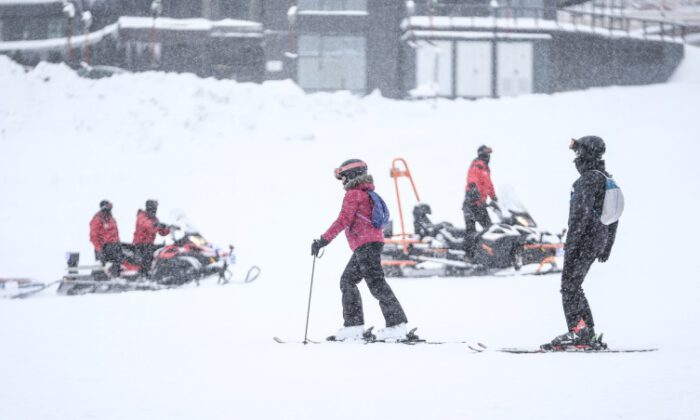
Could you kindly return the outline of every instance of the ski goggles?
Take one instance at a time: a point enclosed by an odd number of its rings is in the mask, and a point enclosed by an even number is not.
[[[577,156],[581,153],[580,142],[579,144],[578,140],[572,138],[570,141],[569,148],[570,150],[574,151]]]
[[[336,179],[341,180],[342,180],[343,176],[343,173],[352,169],[361,168],[365,168],[367,167],[366,163],[362,162],[354,162],[352,163],[351,163],[335,169],[334,174]]]

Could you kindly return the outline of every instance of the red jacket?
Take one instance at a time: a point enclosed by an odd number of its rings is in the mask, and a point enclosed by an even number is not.
[[[490,169],[487,163],[480,159],[475,159],[472,163],[468,171],[466,188],[467,192],[471,190],[471,185],[474,184],[479,194],[479,199],[475,201],[478,204],[482,205],[486,203],[487,196],[493,199],[496,197],[495,190],[492,183],[490,175]]]
[[[370,182],[365,182],[347,190],[344,197],[340,214],[327,231],[322,235],[324,239],[330,242],[344,229],[350,247],[353,251],[362,245],[372,242],[384,242],[383,229],[374,227],[371,222],[372,203],[366,190],[374,190],[374,185]]]
[[[167,227],[158,228],[159,220],[155,216],[151,218],[145,210],[139,210],[137,214],[137,220],[133,240],[133,244],[153,244],[157,233],[161,235],[166,235],[170,233],[170,229]]]
[[[111,214],[106,214],[99,210],[90,221],[90,239],[96,251],[100,251],[101,252],[104,245],[110,243],[118,243],[120,242],[117,224],[116,221]]]

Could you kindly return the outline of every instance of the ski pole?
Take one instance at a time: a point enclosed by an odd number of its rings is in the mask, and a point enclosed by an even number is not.
[[[315,263],[317,256],[314,254],[313,259],[311,277],[309,294],[307,310],[306,321],[305,333],[303,343],[305,345],[309,342],[307,337],[309,321],[311,301],[313,285],[314,274],[315,268]]]

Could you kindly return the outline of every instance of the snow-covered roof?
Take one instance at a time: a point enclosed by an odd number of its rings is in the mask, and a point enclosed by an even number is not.
[[[47,4],[62,3],[61,0],[0,0],[0,6],[13,5],[18,5],[20,6],[24,5],[28,5]]]
[[[330,11],[308,10],[300,10],[295,13],[301,16],[368,16],[368,11],[353,11],[349,10],[337,11]]]
[[[155,27],[160,30],[183,31],[233,32],[238,33],[256,33],[261,36],[263,28],[261,23],[256,22],[232,19],[227,19],[216,21],[201,18],[181,19],[167,18],[159,18],[155,20]],[[151,29],[154,24],[154,19],[149,17],[120,17],[118,22],[120,29]]]
[[[493,31],[439,31],[439,38],[454,39],[493,39],[495,35],[496,39],[523,40],[550,39],[553,37],[549,34],[545,33],[514,33],[502,32],[504,31],[494,33]],[[410,35],[404,35],[403,40],[408,39],[412,36],[421,39],[432,38],[438,32],[418,30],[410,31]]]
[[[22,51],[40,51],[51,50],[66,46],[67,38],[51,38],[53,39],[12,41],[0,42],[0,52],[21,50]],[[97,31],[87,34],[71,36],[71,44],[74,48],[86,45],[92,45],[97,43],[107,36],[116,33],[117,29],[117,23],[107,26]]]
[[[413,16],[403,20],[400,27],[407,33],[404,37],[416,36],[420,33],[421,37],[438,38],[449,32],[476,31],[499,31],[503,32],[514,31],[548,32],[555,31],[580,32],[612,37],[645,39],[672,42],[682,42],[681,37],[674,37],[669,34],[663,36],[652,30],[651,26],[647,27],[647,34],[641,29],[622,30],[594,27],[589,24],[579,24],[557,20],[526,18],[505,18],[479,17]]]

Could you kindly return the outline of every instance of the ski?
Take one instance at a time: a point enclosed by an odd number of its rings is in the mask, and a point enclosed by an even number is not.
[[[480,342],[474,343],[473,341],[461,340],[456,340],[452,341],[448,340],[441,341],[421,339],[416,333],[417,328],[414,328],[409,331],[406,339],[395,340],[377,340],[372,331],[375,327],[369,327],[363,334],[362,339],[354,340],[348,340],[347,343],[366,344],[395,344],[414,345],[418,344],[437,345],[462,344],[468,344],[470,348],[477,352],[482,352],[488,347]],[[334,343],[343,343],[343,340],[335,340],[333,335],[329,337],[324,341],[316,341],[308,339],[306,342],[302,341],[296,341],[285,340],[275,335],[273,339],[276,343],[283,344],[321,344],[325,342]]]
[[[283,344],[320,344],[323,342],[307,339],[306,342],[302,341],[292,341],[284,340],[274,335],[273,339],[276,343]]]
[[[571,347],[560,350],[546,350],[539,348],[500,348],[496,351],[507,353],[518,354],[530,354],[553,353],[641,353],[658,351],[658,348],[617,348],[619,349],[612,348],[596,349],[586,348],[587,349]]]
[[[479,342],[474,345],[476,346],[469,344],[468,347],[469,349],[476,353],[480,353],[487,349],[488,347],[483,344]]]

